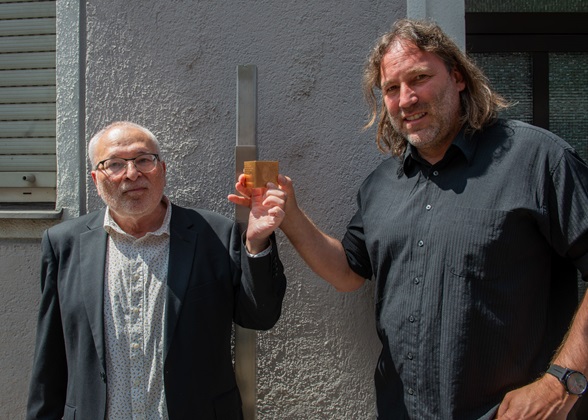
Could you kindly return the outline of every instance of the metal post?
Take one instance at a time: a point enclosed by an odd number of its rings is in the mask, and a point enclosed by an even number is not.
[[[237,117],[235,159],[236,168],[236,176],[243,172],[244,162],[257,159],[256,137],[257,133],[257,68],[253,65],[242,65],[237,67]],[[236,377],[242,400],[244,420],[256,420],[256,331],[243,328],[235,324],[235,367]],[[249,210],[241,206],[235,206],[235,219],[242,228],[246,228]]]

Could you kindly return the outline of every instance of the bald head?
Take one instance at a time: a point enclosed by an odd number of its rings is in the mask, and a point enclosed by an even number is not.
[[[160,154],[160,148],[158,140],[150,130],[138,124],[126,121],[118,121],[109,125],[101,130],[92,137],[88,145],[88,154],[92,167],[95,168],[99,160],[98,151],[98,146],[102,140],[107,138],[111,141],[121,141],[126,138],[132,140],[133,132],[135,133],[139,132],[148,138],[155,148],[155,153]]]

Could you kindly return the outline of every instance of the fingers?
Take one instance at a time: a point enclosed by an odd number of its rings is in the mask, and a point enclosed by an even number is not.
[[[235,189],[239,195],[235,194],[231,194],[227,197],[229,201],[235,204],[243,206],[251,207],[253,203],[259,203],[266,208],[276,206],[284,208],[288,198],[289,193],[293,195],[294,192],[291,179],[283,175],[278,175],[278,185],[272,182],[268,182],[265,188],[251,188],[247,186],[246,177],[244,174],[240,174],[235,185]]]
[[[246,186],[246,175],[243,173],[241,173],[238,178],[237,184],[238,182],[244,186]]]
[[[275,218],[275,219],[280,220],[284,218],[285,214],[285,213],[282,207],[276,206],[268,210],[268,215]]]
[[[287,200],[287,196],[286,192],[280,189],[274,184],[270,182],[267,185],[267,189],[260,189],[263,191],[262,198],[262,205],[266,207],[270,207],[277,206],[283,208]]]
[[[239,176],[239,180],[235,185],[235,187],[236,191],[243,195],[248,197],[251,196],[251,189],[247,187],[247,185],[244,179],[243,175]],[[241,179],[243,176],[243,182],[242,179]]]
[[[235,185],[235,190],[241,195],[233,194],[229,194],[227,197],[228,200],[234,204],[246,207],[251,207],[251,199],[252,191],[247,188],[246,181],[244,174],[241,174],[238,179]]]
[[[278,177],[278,183],[281,189],[286,191],[289,192],[293,192],[293,185],[292,181],[289,177],[279,174]]]
[[[248,207],[250,207],[251,201],[252,200],[248,197],[241,196],[239,195],[231,194],[227,197],[230,202],[231,202],[237,205]]]

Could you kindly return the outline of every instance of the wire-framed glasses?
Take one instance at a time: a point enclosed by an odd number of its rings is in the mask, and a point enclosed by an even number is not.
[[[107,175],[112,176],[119,175],[127,171],[129,161],[133,163],[137,171],[144,173],[151,172],[156,166],[159,159],[159,154],[145,153],[147,154],[142,154],[133,158],[111,158],[98,162],[95,168],[103,170]]]

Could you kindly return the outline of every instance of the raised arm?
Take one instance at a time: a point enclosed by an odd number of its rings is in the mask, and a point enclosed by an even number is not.
[[[253,254],[257,254],[265,250],[269,245],[269,238],[274,231],[280,226],[285,216],[284,209],[286,198],[286,194],[274,184],[268,183],[268,188],[258,188],[248,189],[245,183],[245,179],[242,175],[235,187],[242,195],[230,194],[228,200],[238,205],[246,206],[250,208],[247,232],[246,233],[246,246],[248,251]]]
[[[278,179],[279,183],[279,188],[285,195],[285,216],[279,226],[303,259],[313,271],[340,291],[353,291],[362,286],[365,280],[350,268],[341,242],[323,233],[298,206],[292,182],[290,178],[280,175]],[[241,177],[235,187],[243,196],[228,196],[231,201],[240,205],[249,205],[248,197],[250,193],[245,186],[245,179]]]

